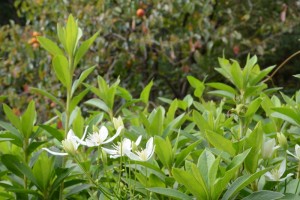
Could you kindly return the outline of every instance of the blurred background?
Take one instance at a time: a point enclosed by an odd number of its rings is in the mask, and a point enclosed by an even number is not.
[[[48,99],[30,92],[30,86],[45,89],[61,98],[66,98],[51,69],[51,56],[40,47],[35,37],[42,35],[57,42],[56,31],[57,22],[64,24],[70,12],[76,18],[83,31],[83,39],[87,39],[99,30],[100,35],[77,69],[79,73],[90,66],[96,65],[96,71],[89,77],[88,82],[96,85],[96,76],[101,75],[109,82],[113,82],[120,76],[122,86],[129,90],[134,97],[138,97],[142,89],[149,81],[154,80],[154,84],[151,95],[152,102],[158,101],[157,97],[162,96],[169,98],[182,98],[191,91],[185,76],[192,75],[201,80],[210,81],[222,81],[221,77],[215,72],[214,68],[218,67],[218,58],[223,56],[237,60],[243,64],[248,54],[257,55],[261,69],[273,65],[278,65],[291,55],[299,50],[300,20],[300,1],[296,0],[159,0],[144,1],[130,0],[79,0],[75,1],[67,0],[56,1],[44,0],[0,0],[0,102],[7,103],[17,114],[24,108],[31,99],[35,99],[41,119],[45,119],[54,114],[53,109],[56,105]],[[292,75],[300,73],[299,64],[299,55],[285,65],[268,83],[272,86],[284,87],[285,92],[292,93],[299,88],[299,83]]]

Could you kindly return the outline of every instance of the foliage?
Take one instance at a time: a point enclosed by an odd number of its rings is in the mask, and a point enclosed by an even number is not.
[[[1,160],[0,165],[1,173],[0,196],[7,199],[225,199],[292,199],[299,198],[299,168],[300,164],[299,128],[299,109],[300,93],[296,92],[294,98],[278,92],[279,88],[269,88],[264,81],[274,67],[261,68],[257,63],[257,57],[248,55],[244,68],[235,60],[229,60],[224,57],[218,59],[220,67],[215,69],[227,81],[206,83],[192,76],[186,78],[194,90],[194,95],[187,94],[183,99],[169,99],[165,97],[160,98],[165,104],[151,107],[150,93],[155,81],[148,83],[137,98],[121,85],[121,78],[111,84],[101,76],[97,76],[96,82],[89,82],[87,78],[98,68],[93,66],[82,69],[78,66],[88,50],[97,39],[98,32],[83,41],[86,33],[80,29],[77,20],[70,14],[65,26],[58,24],[57,29],[58,43],[44,36],[37,36],[37,41],[51,56],[51,69],[64,93],[65,98],[43,88],[31,88],[31,92],[43,95],[55,103],[55,116],[41,123],[37,123],[39,117],[34,100],[30,102],[22,114],[16,114],[10,106],[3,104],[3,110],[7,119],[0,121],[1,130],[0,135],[1,148],[0,155]],[[211,101],[208,95],[216,99]],[[57,121],[61,123],[58,127]]]
[[[260,55],[260,63],[274,64],[280,62],[288,56],[282,48],[286,45],[290,48],[295,44],[295,40],[288,42],[279,40],[287,33],[292,35],[299,25],[299,2],[292,0],[276,0],[269,2],[248,0],[242,3],[227,0],[217,1],[213,0],[167,1],[141,1],[134,0],[102,1],[98,0],[80,1],[75,4],[65,1],[54,2],[41,0],[15,0],[14,5],[23,25],[12,23],[1,27],[0,36],[1,47],[0,56],[1,74],[7,75],[0,78],[2,95],[6,97],[5,102],[12,107],[15,113],[19,113],[32,98],[38,99],[36,105],[39,113],[43,114],[41,122],[56,114],[53,111],[57,104],[46,98],[29,93],[28,87],[49,88],[53,94],[62,98],[66,98],[61,90],[57,80],[53,78],[51,68],[51,58],[34,39],[33,33],[36,32],[57,42],[55,34],[57,21],[64,23],[67,19],[67,13],[73,13],[80,23],[84,25],[84,31],[87,35],[91,35],[99,31],[99,34],[87,55],[79,64],[77,74],[88,66],[95,65],[97,72],[107,81],[121,79],[121,86],[127,88],[133,96],[137,98],[140,92],[151,80],[155,80],[150,97],[150,101],[154,101],[157,96],[173,97],[182,99],[191,91],[186,77],[191,75],[201,80],[220,80],[220,76],[213,69],[217,64],[216,58],[224,53],[228,57],[244,60],[245,56],[249,53]],[[96,71],[88,80],[88,84],[96,82]],[[144,16],[136,16],[137,9],[144,9]],[[277,61],[269,60],[271,55]],[[274,57],[274,52],[281,56]]]

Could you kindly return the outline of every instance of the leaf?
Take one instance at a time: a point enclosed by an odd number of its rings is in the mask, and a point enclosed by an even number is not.
[[[243,77],[244,79],[242,72],[242,71],[237,61],[233,61],[233,64],[231,66],[231,72],[232,80],[229,81],[233,82],[236,87],[241,90],[244,86],[243,85]]]
[[[244,198],[241,200],[260,200],[264,199],[273,200],[280,199],[285,196],[285,195],[279,192],[270,191],[264,190],[260,191],[255,192]]]
[[[83,42],[77,50],[75,56],[74,62],[74,66],[76,66],[79,62],[81,58],[85,55],[87,51],[95,40],[99,34],[99,31],[97,32],[91,37],[87,40]]]
[[[214,182],[211,182],[210,178],[209,180],[209,173],[211,170],[211,168],[215,160],[215,158],[213,154],[205,149],[200,156],[197,163],[197,166],[199,170],[201,175],[203,178],[207,188],[213,188]]]
[[[153,81],[152,81],[150,82],[149,82],[147,86],[143,89],[140,95],[140,97],[141,101],[145,103],[146,104],[148,104],[149,99],[149,95],[152,87],[153,85]]]
[[[181,165],[181,164],[185,159],[192,151],[201,141],[202,140],[197,140],[197,141],[189,145],[181,150],[175,157],[175,166],[178,167]]]
[[[41,89],[32,87],[30,87],[30,91],[37,93],[43,96],[46,96],[47,97],[55,103],[57,104],[63,108],[65,107],[63,102],[62,102],[54,96],[46,91],[46,90]]]
[[[66,27],[66,49],[69,55],[69,56],[73,56],[73,55],[75,51],[76,43],[77,43],[78,29],[77,22],[75,22],[74,17],[70,14],[68,18],[68,19]]]
[[[109,113],[110,111],[109,107],[105,104],[102,100],[94,98],[95,99],[91,99],[85,102],[85,104],[97,107],[98,108],[101,110],[106,111],[104,112]]]
[[[262,99],[260,98],[256,98],[255,100],[251,101],[251,102],[248,107],[246,112],[245,115],[246,118],[252,118],[253,116],[256,112],[260,106],[260,105],[262,101]]]
[[[249,149],[243,152],[244,153],[239,154],[233,158],[232,162],[227,166],[226,171],[222,177],[216,180],[215,185],[215,191],[216,195],[220,195],[226,187],[230,181],[235,175],[238,170],[249,153],[251,149]]]
[[[246,149],[251,148],[251,150],[244,162],[245,167],[250,173],[254,173],[257,171],[259,156],[260,158],[260,152],[262,147],[263,137],[263,133],[260,122],[258,122],[256,126],[252,132],[247,136],[246,135],[246,140],[244,148]]]
[[[88,76],[93,70],[94,72],[95,66],[93,66],[83,71],[78,79],[74,81],[73,86],[72,84],[71,95],[72,97],[74,93],[78,87]]]
[[[34,163],[32,171],[33,171],[33,175],[36,177],[37,186],[40,190],[43,193],[48,190],[50,185],[51,185],[51,181],[54,175],[54,166],[53,157],[51,157],[51,158],[47,156],[46,152],[42,152],[39,156],[37,161]]]
[[[44,49],[54,56],[59,55],[64,55],[63,51],[52,41],[44,37],[40,36],[38,36],[37,39],[38,41]]]
[[[66,57],[61,55],[58,55],[54,57],[52,61],[52,65],[54,69],[55,73],[57,77],[60,81],[66,88],[70,88],[71,84],[71,78],[69,66],[69,63]]]
[[[12,111],[10,107],[5,104],[3,104],[3,110],[6,116],[12,125],[16,127],[17,129],[21,129],[21,123],[19,117],[15,115],[13,111]]]
[[[184,200],[192,200],[192,198],[184,193],[181,192],[177,190],[169,188],[154,187],[152,188],[145,188],[148,190],[152,192],[156,193],[170,197],[177,199]]]
[[[79,103],[85,96],[87,93],[88,95],[89,89],[88,87],[87,89],[86,89],[81,92],[76,96],[72,98],[70,104],[70,108],[68,108],[72,111]]]
[[[194,95],[199,98],[201,97],[205,88],[205,87],[204,83],[192,76],[187,76],[188,81],[193,88],[195,88]]]
[[[16,175],[21,177],[25,175],[26,177],[36,185],[38,185],[36,180],[29,167],[22,162],[20,158],[14,155],[9,154],[5,154],[1,156],[1,160],[5,167]]]
[[[271,169],[269,168],[259,171],[252,174],[246,174],[238,178],[230,185],[228,189],[225,193],[222,198],[222,200],[227,200],[232,199],[232,197],[236,195],[237,193],[243,189],[248,185],[260,177],[268,171]]]
[[[150,121],[149,133],[148,134],[152,136],[157,135],[161,136],[163,132],[164,115],[163,109],[164,108],[160,107],[156,110],[153,110],[154,114],[153,118],[148,120]]]
[[[162,163],[167,169],[171,169],[173,161],[173,155],[172,146],[168,138],[167,138],[164,140],[163,138],[156,136],[155,139],[155,143],[156,147],[155,148],[155,152],[159,159]]]
[[[7,137],[14,139],[12,142],[13,143],[20,147],[23,147],[23,139],[24,139],[20,132],[10,124],[2,121],[0,121],[0,127],[1,127],[8,131],[8,134],[4,134],[6,138]]]
[[[48,125],[39,125],[39,127],[40,127],[44,130],[46,131],[59,141],[61,141],[65,138],[64,133],[63,131],[59,131],[59,130]]]
[[[272,108],[273,111],[276,111],[270,114],[272,115],[270,116],[282,119],[291,123],[295,125],[300,126],[300,117],[299,113],[298,113],[294,110],[290,108],[286,107],[275,107],[277,108]]]
[[[209,142],[216,148],[220,150],[226,151],[228,153],[233,156],[235,155],[236,151],[234,147],[233,148],[233,143],[229,140],[227,139],[223,136],[212,131],[208,130],[206,130],[206,136]]]
[[[31,142],[27,148],[26,151],[29,156],[33,151],[34,151],[40,146],[46,143],[48,141],[39,141],[35,142]]]
[[[173,168],[172,171],[173,176],[177,182],[184,185],[188,191],[189,191],[198,199],[209,199],[208,196],[208,194],[205,188],[204,189],[196,179],[192,173],[177,168]]]
[[[233,96],[237,94],[237,91],[233,88],[230,86],[223,83],[213,82],[212,83],[208,83],[205,85],[207,85],[214,88],[222,91],[226,91],[226,92],[230,93],[230,97],[232,94]]]
[[[127,101],[131,101],[132,100],[132,96],[129,91],[122,87],[118,86],[117,89],[117,90],[116,94],[121,97]]]
[[[35,105],[34,101],[31,101],[28,106],[26,110],[21,117],[21,124],[22,132],[25,138],[29,138],[31,136],[33,127],[35,123],[36,119],[36,114]]]

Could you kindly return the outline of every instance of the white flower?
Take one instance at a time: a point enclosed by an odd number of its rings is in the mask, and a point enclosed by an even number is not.
[[[123,128],[123,126],[120,126],[117,130],[116,134],[112,137],[108,139],[107,140],[108,135],[108,131],[106,127],[104,126],[102,126],[98,132],[94,132],[93,134],[89,134],[86,140],[85,141],[79,140],[77,141],[81,144],[90,147],[98,146],[104,144],[106,144],[112,141],[117,137],[119,136]]]
[[[263,146],[262,157],[265,158],[271,158],[275,150],[279,148],[281,146],[275,146],[276,144],[276,142],[274,138],[269,140],[265,142],[264,142]]]
[[[123,142],[118,142],[117,145],[113,145],[113,149],[101,148],[105,151],[109,154],[110,154],[110,158],[117,158],[125,155],[133,149],[137,149],[138,144],[139,145],[142,136],[139,136],[135,143],[129,139],[127,138],[125,138],[121,141]]]
[[[286,160],[284,159],[280,165],[279,169],[278,167],[276,168],[271,170],[271,172],[266,172],[265,177],[266,175],[267,180],[272,181],[282,181],[289,177],[293,175],[294,174],[289,173],[286,177],[282,178],[281,178],[284,173],[286,169]]]
[[[69,154],[74,154],[77,150],[80,144],[78,141],[80,141],[80,140],[74,133],[72,129],[70,129],[67,135],[67,137],[66,139],[62,141],[62,146],[66,153],[62,153],[53,151],[47,148],[43,148],[41,149],[45,150],[51,154],[59,156],[65,156]],[[85,137],[87,130],[87,126],[85,130],[85,131],[81,140]]]
[[[151,137],[148,141],[146,145],[146,148],[141,150],[142,151],[135,151],[135,153],[134,153],[130,151],[126,152],[126,155],[131,159],[137,161],[145,161],[149,160],[152,156],[154,152],[155,148],[155,145],[153,145],[153,137]]]
[[[295,146],[295,154],[293,154],[289,151],[287,149],[287,153],[292,156],[299,160],[300,160],[300,147],[297,143]]]
[[[113,148],[115,149],[111,149],[103,148],[103,150],[109,154],[110,154],[110,158],[117,158],[123,156],[124,156],[127,151],[131,151],[131,149],[132,141],[127,138],[125,138],[121,141],[123,142],[118,142],[116,146],[114,143]]]

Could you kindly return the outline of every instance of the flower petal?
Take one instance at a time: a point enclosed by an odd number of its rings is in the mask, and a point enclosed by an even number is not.
[[[121,125],[117,130],[116,134],[112,137],[101,144],[105,144],[108,143],[112,141],[117,137],[119,136],[123,128]]]
[[[280,178],[284,173],[286,169],[286,160],[284,159],[280,165],[279,169],[278,170]]]
[[[103,141],[107,138],[108,134],[108,131],[106,127],[104,126],[102,126],[99,131],[98,135],[101,141]]]
[[[269,172],[266,172],[265,175],[268,180],[272,181],[276,181],[274,177],[274,175]]]
[[[153,137],[152,137],[147,141],[146,146],[146,151],[147,155],[150,155],[153,150]]]
[[[118,154],[118,151],[116,150],[108,149],[103,147],[102,149],[107,153],[113,155]]]
[[[69,154],[67,153],[65,153],[55,152],[47,148],[41,148],[44,150],[48,152],[53,155],[61,156],[65,156]]]
[[[127,153],[126,151],[126,155],[132,160],[137,161],[142,161],[142,159],[137,155],[129,151]]]
[[[142,138],[142,135],[140,135],[136,141],[135,143],[137,147],[140,143]]]

